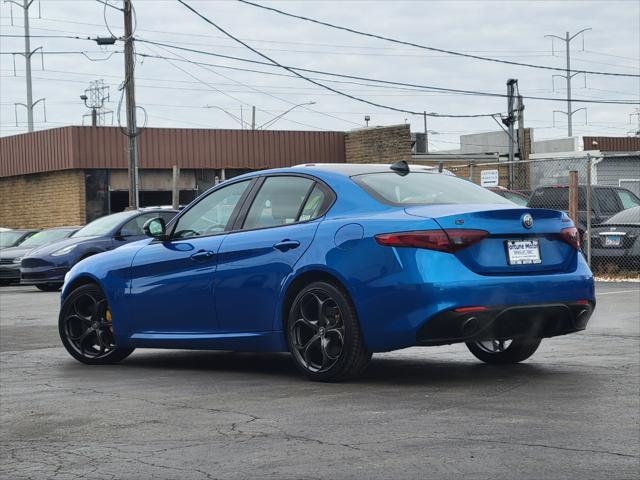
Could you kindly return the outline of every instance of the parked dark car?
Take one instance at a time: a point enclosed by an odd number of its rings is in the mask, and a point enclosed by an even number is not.
[[[0,285],[4,284],[17,283],[20,281],[20,265],[22,257],[29,252],[39,247],[65,239],[81,228],[80,226],[66,226],[46,229],[36,233],[25,240],[17,246],[6,248],[0,251]]]
[[[620,267],[630,266],[636,269],[640,268],[640,206],[627,209],[615,215],[603,223],[592,227],[591,233],[592,251],[591,249],[592,260],[598,263],[612,263]]]
[[[0,232],[0,249],[10,248],[18,245],[34,234],[38,233],[39,230],[35,229],[11,229]]]
[[[175,216],[178,210],[153,208],[147,208],[138,210],[121,212],[102,217],[88,224],[68,238],[50,245],[46,245],[30,252],[21,260],[21,283],[35,285],[42,291],[55,291],[62,286],[65,274],[73,265],[86,258],[95,254],[110,250],[134,241],[144,239],[145,235],[142,228],[145,222],[152,218],[161,217],[167,222]]]
[[[508,189],[507,188],[498,186],[499,187],[488,187],[489,190],[511,201],[520,206],[526,206],[530,197],[520,192]]]
[[[602,223],[621,211],[640,205],[640,199],[631,191],[620,187],[598,186],[591,186],[591,226]],[[555,185],[536,188],[530,198],[527,206],[534,208],[543,208],[567,211],[569,200],[569,187],[565,185]],[[582,236],[586,228],[586,186],[579,186],[578,193],[578,217],[577,226]]]

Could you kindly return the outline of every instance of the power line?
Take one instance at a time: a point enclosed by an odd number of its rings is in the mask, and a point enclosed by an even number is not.
[[[274,65],[284,69],[308,82],[335,93],[360,102],[376,107],[395,111],[415,115],[423,115],[423,112],[418,112],[406,109],[390,106],[367,100],[341,91],[312,79],[304,75],[289,67],[283,65],[272,59],[231,34],[200,13],[182,0],[176,0],[225,35],[244,46],[251,51],[270,62]],[[439,114],[431,113],[429,116],[457,118],[469,118],[492,117],[500,113],[487,114],[461,115]]]
[[[270,97],[291,105],[295,105],[295,103],[281,97],[276,96],[272,94],[256,88],[250,85],[244,83],[222,74],[204,66],[200,65],[200,67],[212,73],[235,83],[246,87],[258,93],[266,95]],[[326,116],[331,118],[356,125],[361,127],[361,124],[332,115],[306,107],[302,107],[306,110],[318,114]],[[184,57],[180,55],[177,55],[184,60],[189,60]],[[165,48],[161,47],[164,51],[168,51]],[[317,126],[312,128],[318,128]]]
[[[531,68],[559,71],[564,71],[565,69],[556,67],[525,63],[505,60],[487,57],[450,50],[427,46],[400,40],[376,34],[369,33],[337,25],[303,16],[290,13],[271,7],[259,4],[246,0],[237,0],[238,2],[293,18],[344,31],[359,35],[422,49],[457,56],[490,62],[507,64]],[[586,70],[573,70],[577,72],[587,74],[612,76],[635,77],[640,77],[640,74],[630,74],[614,72],[588,71]],[[182,0],[177,1],[184,4]]]
[[[10,34],[0,34],[0,37],[9,38],[52,38],[69,39],[90,40],[94,40],[90,37],[86,37],[67,35],[33,35],[31,34],[27,37],[26,35]]]
[[[156,42],[151,40],[137,39],[137,41],[205,55],[232,60],[272,67],[277,66],[285,69],[289,71],[297,71],[357,80],[368,82],[367,86],[373,86],[370,82],[396,86],[407,87],[429,90],[481,96],[486,96],[506,98],[506,94],[502,93],[486,92],[425,85],[371,78],[325,71],[288,66],[244,58],[210,52],[202,50],[178,46],[162,42]],[[639,100],[617,99],[612,100],[604,99],[573,99],[574,102],[589,103],[618,104],[624,105],[637,104]],[[553,101],[562,101],[562,99],[549,97],[531,96],[523,94],[528,100]],[[214,66],[215,65],[189,60],[188,61],[193,63]],[[216,65],[221,68],[238,68],[218,65]],[[257,71],[255,73],[261,73],[275,75],[272,73]],[[149,55],[138,54],[147,57],[154,57]],[[300,77],[295,72],[291,72],[297,77]],[[325,81],[331,80],[323,79]]]
[[[94,54],[105,54],[105,51],[42,51],[38,53],[43,55],[72,54],[79,54],[83,55]],[[12,51],[14,52],[0,52],[1,55],[21,55],[24,53],[20,52]]]
[[[241,104],[251,107],[252,106],[236,97],[233,96],[221,90],[191,73],[186,70],[175,64],[171,60],[173,59],[166,58],[165,60],[169,63],[174,67],[186,74],[192,78],[214,90],[224,95]],[[316,126],[306,124],[299,122],[289,120],[290,122],[298,124],[304,126],[320,130],[323,130]]]

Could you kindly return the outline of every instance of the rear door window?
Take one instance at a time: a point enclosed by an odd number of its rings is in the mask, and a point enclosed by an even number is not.
[[[299,221],[307,221],[318,217],[323,214],[328,199],[327,194],[317,183],[306,201],[299,218]]]
[[[314,185],[314,181],[308,178],[289,176],[275,176],[266,178],[254,200],[248,212],[243,226],[244,230],[286,225],[297,222],[304,203],[307,210],[307,217],[314,213],[314,205],[309,203],[308,198],[310,190]]]

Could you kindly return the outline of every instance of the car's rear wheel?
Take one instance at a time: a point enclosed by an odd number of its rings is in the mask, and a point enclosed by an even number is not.
[[[526,338],[522,339],[474,341],[466,342],[467,347],[475,357],[484,362],[490,364],[511,364],[520,362],[528,358],[533,355],[541,343],[541,339],[537,338]]]
[[[44,292],[53,292],[57,291],[61,288],[62,284],[56,283],[53,283],[49,284],[39,284],[35,286],[40,290]]]
[[[110,310],[105,295],[97,285],[89,284],[80,287],[70,293],[63,303],[59,319],[59,332],[62,342],[66,349],[75,359],[87,364],[110,364],[119,362],[132,353],[133,349],[116,347]]]
[[[371,353],[366,350],[355,310],[346,294],[334,285],[324,282],[314,282],[298,293],[293,302],[289,314],[287,325],[287,341],[296,365],[309,379],[317,381],[339,381],[359,376],[366,368],[371,358]]]

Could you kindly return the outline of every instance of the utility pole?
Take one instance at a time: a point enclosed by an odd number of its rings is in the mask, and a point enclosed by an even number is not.
[[[30,35],[29,22],[29,8],[33,0],[24,0],[23,11],[24,9],[25,50],[25,66],[26,82],[27,104],[28,126],[28,131],[32,132],[34,128],[33,123],[33,109],[32,86],[31,61]]]
[[[508,160],[509,164],[508,168],[509,174],[509,188],[512,189],[514,182],[514,124],[516,119],[514,113],[514,105],[515,91],[517,84],[517,79],[509,79],[506,84],[507,86],[507,92],[508,112],[507,117],[502,118],[502,123],[508,127]]]
[[[23,0],[22,5],[15,0],[7,0],[9,3],[14,4],[23,9],[24,17],[24,50],[25,66],[26,94],[27,98],[25,104],[20,103],[16,103],[16,106],[20,105],[25,107],[27,111],[27,124],[29,132],[33,132],[34,128],[33,110],[36,104],[40,102],[44,102],[44,99],[40,99],[33,103],[32,84],[31,57],[41,46],[32,51],[30,44],[29,8],[30,8],[34,0]]]
[[[252,105],[251,127],[252,128],[250,129],[255,130],[256,124],[256,107]]]
[[[428,153],[429,149],[428,138],[427,117],[427,113],[425,110],[423,113],[424,126],[425,142],[425,153]]]
[[[568,137],[572,137],[572,118],[573,114],[585,108],[581,108],[574,111],[572,109],[571,80],[578,72],[571,74],[570,55],[570,45],[572,40],[582,33],[592,28],[585,28],[572,35],[567,31],[564,38],[556,35],[545,35],[545,37],[554,38],[559,40],[565,42],[566,58],[566,75],[556,75],[566,79],[567,89],[567,108],[566,112],[560,112],[566,114],[568,126]],[[552,45],[552,54],[554,53],[553,48],[553,42]]]
[[[631,118],[634,116],[638,117],[637,118],[637,127],[635,131],[633,131],[629,132],[636,136],[640,136],[640,108],[636,108],[633,113],[629,114],[630,122],[631,124]]]
[[[138,158],[137,144],[136,105],[135,98],[133,37],[132,4],[132,0],[124,0],[123,4],[124,18],[124,39],[125,76],[124,87],[126,91],[127,129],[129,156],[129,208],[134,209],[139,208]]]
[[[517,99],[517,109],[518,117],[517,115],[518,127],[518,142],[519,160],[528,160],[529,152],[527,148],[525,136],[524,121],[524,108],[523,99],[522,95],[518,94]]]
[[[517,118],[518,124],[518,143],[519,161],[522,162],[529,159],[529,151],[530,145],[525,137],[524,118],[524,107],[523,98],[518,91],[517,102],[517,110],[518,114]],[[528,170],[522,163],[517,170],[517,189],[522,190],[527,189],[528,179],[526,178]]]

